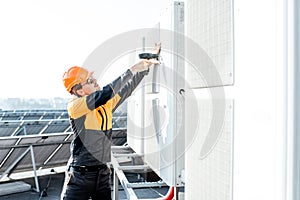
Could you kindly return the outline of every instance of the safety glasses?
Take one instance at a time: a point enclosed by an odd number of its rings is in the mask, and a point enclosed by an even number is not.
[[[81,84],[81,86],[83,86],[87,84],[93,84],[95,82],[95,78],[91,77],[89,77],[86,81],[85,83]]]

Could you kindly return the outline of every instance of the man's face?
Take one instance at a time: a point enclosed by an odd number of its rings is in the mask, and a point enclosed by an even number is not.
[[[100,86],[98,84],[96,79],[92,76],[90,76],[85,82],[81,83],[82,89],[81,89],[84,93],[83,97],[85,95],[93,94],[92,93],[98,90],[100,90]]]

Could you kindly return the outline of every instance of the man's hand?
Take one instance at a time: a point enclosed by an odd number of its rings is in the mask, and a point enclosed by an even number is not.
[[[158,60],[154,59],[143,59],[143,60],[136,64],[132,67],[130,69],[132,73],[140,72],[150,69],[148,68],[155,64],[160,64],[160,62]]]
[[[160,64],[160,63],[157,59],[153,58],[154,59],[143,59],[138,63],[136,64],[132,67],[130,69],[132,73],[140,72],[150,69],[148,68],[155,64]],[[154,46],[155,54],[159,55],[161,50],[161,43],[155,43],[155,48]]]

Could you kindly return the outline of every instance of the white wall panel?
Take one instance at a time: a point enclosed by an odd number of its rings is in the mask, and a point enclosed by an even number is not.
[[[192,48],[187,48],[187,55],[200,59],[198,66],[189,66],[186,73],[189,84],[192,88],[210,87],[215,86],[228,85],[232,85],[234,81],[234,71],[233,66],[234,62],[233,39],[233,6],[232,0],[188,0],[186,3],[186,35],[199,45],[197,48],[201,48],[203,51],[202,55],[196,54],[200,51],[196,51]],[[218,72],[222,82],[216,80],[215,75],[210,71],[213,66]],[[212,61],[213,65],[212,67],[208,61]]]
[[[186,3],[186,34],[188,38],[192,40],[193,45],[186,43],[186,57],[191,60],[198,62],[194,63],[189,62],[186,66],[186,79],[188,86],[186,97],[186,118],[185,131],[186,137],[185,142],[186,146],[185,163],[185,199],[191,200],[195,199],[216,200],[231,200],[233,195],[233,105],[233,100],[219,100],[213,99],[210,93],[211,88],[216,87],[230,86],[234,84],[234,69],[233,22],[233,0],[188,0]],[[222,120],[223,125],[221,130],[217,130],[218,125],[213,120]],[[225,111],[225,118],[222,117]]]
[[[227,99],[225,106],[225,114],[223,126],[216,141],[212,144],[210,153],[203,158],[200,155],[201,149],[209,132],[210,127],[213,126],[212,121],[213,114],[218,115],[224,111],[213,108],[210,100],[201,99],[201,96],[197,95],[196,99],[192,100],[193,96],[187,96],[186,107],[186,117],[190,120],[186,120],[186,150],[185,161],[186,168],[185,191],[186,199],[191,200],[195,199],[216,200],[228,200],[232,199],[232,182],[233,142],[233,101]]]
[[[223,83],[225,92],[227,98],[234,99],[234,150],[233,193],[231,199],[235,200],[272,199],[276,200],[291,199],[288,194],[293,186],[289,185],[288,178],[292,177],[288,168],[286,155],[289,149],[287,138],[288,126],[292,120],[288,120],[291,116],[287,115],[287,109],[291,104],[288,94],[287,86],[290,82],[289,75],[290,70],[287,66],[287,60],[291,55],[285,52],[290,44],[285,44],[286,40],[290,33],[286,28],[293,23],[285,18],[291,14],[286,12],[287,1],[275,0],[234,1],[234,52],[230,47],[233,43],[230,39],[233,17],[232,0],[187,0],[186,5],[187,35],[197,42],[208,54],[218,70]],[[227,185],[221,179],[220,169],[225,170],[216,159],[221,145],[222,137],[220,139],[211,153],[200,162],[190,165],[187,162],[186,199],[225,199],[230,196],[219,196],[225,193],[217,192],[211,189],[213,185],[219,188],[220,184]],[[215,86],[214,82],[216,77],[208,75],[198,80],[194,72],[187,70],[188,77],[192,88],[201,88],[205,84],[205,80],[211,80],[206,87]],[[190,160],[197,159],[189,150],[186,156],[190,156]],[[192,176],[196,176],[200,170],[203,177],[198,176],[192,183]],[[210,74],[210,67],[202,74]],[[206,128],[199,122],[199,129]],[[231,71],[234,78],[232,82],[230,76]],[[186,49],[192,54],[194,49]],[[222,146],[226,147],[229,144],[223,143]],[[205,71],[205,67],[199,68]],[[202,119],[203,123],[208,120]],[[189,167],[194,165],[193,170]],[[234,63],[232,60],[234,54]],[[208,113],[205,110],[201,112]],[[193,145],[190,150],[193,151]],[[225,52],[224,56],[221,51]]]

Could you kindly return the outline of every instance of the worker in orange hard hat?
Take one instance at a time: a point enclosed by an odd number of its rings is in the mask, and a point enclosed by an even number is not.
[[[70,68],[63,76],[63,82],[68,92],[76,96],[68,104],[68,113],[70,118],[70,122],[74,135],[71,146],[71,156],[68,163],[64,186],[61,196],[62,199],[69,200],[80,200],[97,199],[106,200],[111,199],[110,176],[110,170],[107,165],[111,160],[112,124],[112,114],[117,107],[130,95],[148,72],[149,68],[154,64],[159,64],[158,60],[154,59],[145,59],[130,68],[114,81],[101,89],[97,83],[97,80],[93,77],[93,73],[81,67],[75,66]],[[160,52],[160,44],[156,49]]]
[[[72,93],[72,89],[75,85],[80,83],[83,82],[88,79],[88,77],[92,76],[93,74],[93,72],[89,72],[85,69],[81,67],[75,66],[73,67],[72,67],[66,72],[65,73],[63,77],[63,81],[66,88],[68,92]]]

